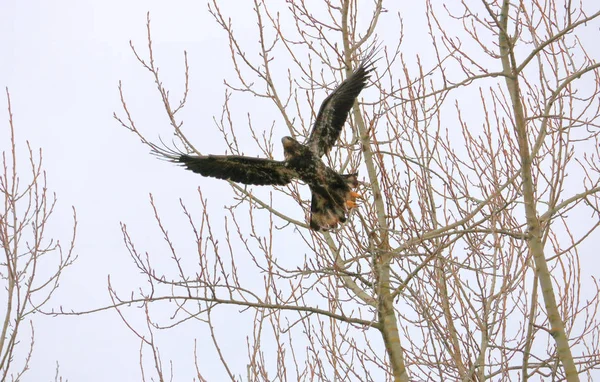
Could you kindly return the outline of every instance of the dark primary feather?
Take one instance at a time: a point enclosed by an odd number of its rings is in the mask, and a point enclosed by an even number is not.
[[[284,162],[260,158],[240,156],[222,156],[218,155],[198,156],[193,156],[184,154],[179,156],[172,156],[169,158],[175,162],[183,164],[187,169],[205,176],[228,180],[245,184],[260,185],[283,185],[287,184],[295,177],[295,173],[291,170],[285,167]]]
[[[316,155],[320,157],[329,152],[340,135],[341,131],[355,100],[366,85],[369,75],[372,70],[372,54],[368,54],[361,62],[358,68],[331,93],[323,102],[319,110],[317,117],[310,135],[306,143]]]

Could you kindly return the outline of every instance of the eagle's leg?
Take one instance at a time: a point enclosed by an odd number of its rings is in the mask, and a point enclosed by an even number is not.
[[[352,200],[359,199],[363,199],[363,196],[360,194],[356,192],[352,191],[350,191],[350,196]]]
[[[363,199],[363,196],[355,191],[349,190],[346,195],[345,200],[345,205],[348,210],[355,208],[358,206],[356,199]],[[358,173],[353,173],[351,174],[346,174],[342,175],[346,184],[351,188],[357,188],[359,184],[358,179]]]
[[[345,202],[347,209],[352,209],[357,207],[359,205],[358,204],[355,199],[363,199],[362,195],[358,193],[353,191],[349,191],[348,196],[348,198]]]

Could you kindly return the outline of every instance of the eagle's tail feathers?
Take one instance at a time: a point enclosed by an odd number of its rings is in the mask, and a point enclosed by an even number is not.
[[[314,191],[312,194],[311,208],[310,225],[311,229],[318,231],[327,231],[338,227],[338,224],[346,222],[346,211],[347,207],[335,204],[331,198],[326,198]]]

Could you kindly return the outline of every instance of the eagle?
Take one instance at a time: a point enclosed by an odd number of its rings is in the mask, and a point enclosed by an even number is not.
[[[361,91],[365,88],[374,64],[372,51],[361,60],[358,67],[325,98],[321,105],[308,139],[302,144],[291,136],[282,137],[284,161],[236,155],[191,155],[176,151],[154,147],[155,153],[167,160],[183,165],[187,169],[205,176],[251,185],[286,185],[296,179],[308,184],[312,195],[310,210],[310,228],[316,231],[326,231],[337,228],[339,224],[346,222],[349,211],[357,206],[356,199],[362,197],[354,190],[358,185],[358,173],[340,174],[325,164],[321,158],[329,152],[340,135],[349,113]]]

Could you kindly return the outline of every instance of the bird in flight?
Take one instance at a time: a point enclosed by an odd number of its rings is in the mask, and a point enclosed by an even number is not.
[[[358,174],[340,174],[326,165],[320,158],[329,152],[338,139],[352,107],[359,94],[366,85],[374,64],[373,59],[375,48],[360,62],[358,67],[323,101],[309,137],[303,144],[288,136],[282,138],[284,160],[280,161],[262,158],[232,155],[208,155],[204,156],[190,155],[175,151],[154,146],[155,154],[186,167],[187,169],[205,176],[251,185],[285,185],[297,178],[308,185],[312,194],[310,224],[310,228],[317,231],[325,231],[335,228],[347,220],[347,213],[357,205],[356,200],[360,195],[351,189],[358,187]]]

